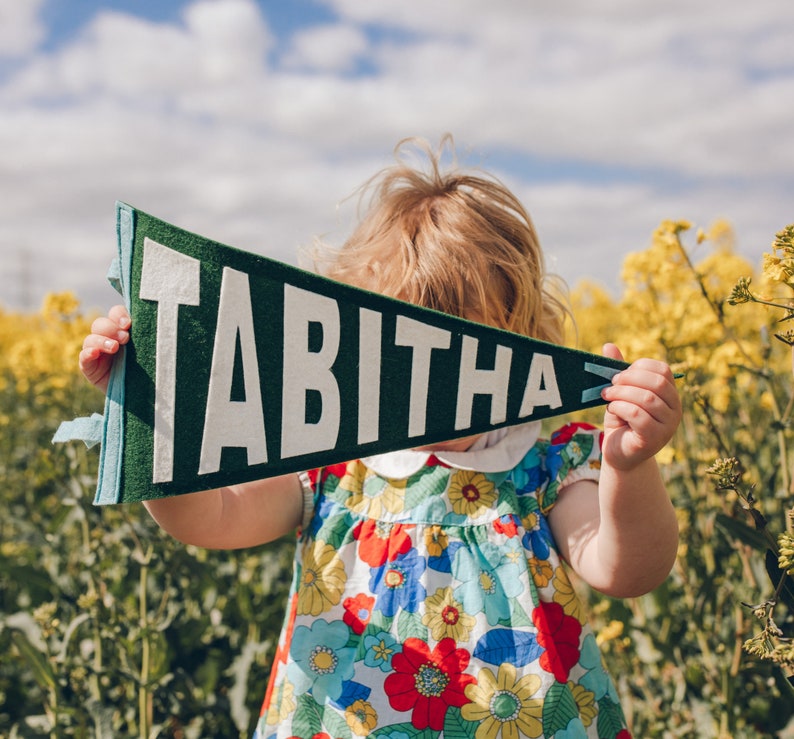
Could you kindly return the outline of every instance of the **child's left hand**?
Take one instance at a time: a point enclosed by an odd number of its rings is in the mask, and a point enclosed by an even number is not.
[[[668,443],[680,422],[682,414],[681,403],[671,369],[665,362],[648,359],[639,359],[614,377],[611,385],[602,391],[602,398],[608,402],[604,420],[603,461],[614,468],[626,471],[633,469],[646,460],[651,458]],[[621,352],[614,344],[605,344],[603,351],[605,356],[617,359],[623,359]]]

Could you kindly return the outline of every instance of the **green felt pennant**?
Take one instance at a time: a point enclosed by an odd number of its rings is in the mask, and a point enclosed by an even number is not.
[[[190,492],[322,466],[379,453],[463,437],[603,403],[599,391],[625,363],[488,327],[342,284],[273,260],[213,242],[124,205],[118,204],[119,261],[115,274],[132,316],[131,340],[114,367],[105,410],[97,504],[129,502]]]

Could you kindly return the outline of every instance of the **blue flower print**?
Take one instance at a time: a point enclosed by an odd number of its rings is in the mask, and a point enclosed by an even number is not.
[[[548,525],[546,518],[538,513],[531,513],[524,517],[524,524],[528,527],[522,539],[523,546],[539,560],[545,560],[549,559],[550,551],[550,545],[553,541],[551,531]]]
[[[344,682],[352,678],[354,673],[355,648],[345,646],[350,638],[349,628],[341,621],[328,622],[323,619],[319,619],[309,627],[301,625],[295,629],[291,651],[292,662],[288,665],[288,677],[294,685],[296,695],[311,691],[318,703],[335,700],[342,694]]]
[[[376,599],[374,608],[388,617],[394,616],[400,608],[410,612],[416,612],[420,604],[425,600],[426,594],[424,586],[420,583],[420,579],[426,568],[426,560],[419,556],[415,548],[378,568],[371,568],[370,590]]]
[[[594,693],[596,702],[607,696],[615,703],[619,703],[617,691],[611,679],[605,670],[596,640],[593,634],[589,634],[584,638],[579,661],[581,666],[589,671],[578,680],[582,686]]]
[[[494,625],[509,617],[511,613],[510,599],[517,597],[523,590],[519,566],[500,548],[490,543],[483,543],[477,553],[465,547],[458,550],[454,559],[452,571],[455,578],[462,583],[454,590],[454,597],[461,602],[466,613],[475,615],[484,611],[489,624]]]
[[[437,556],[428,556],[428,567],[439,572],[450,573],[455,552],[462,546],[462,542],[452,542]]]
[[[557,480],[561,470],[566,460],[563,458],[563,453],[567,446],[567,442],[561,444],[553,445],[549,447],[546,459],[546,469],[550,480]]]
[[[395,640],[393,636],[386,632],[380,632],[376,635],[367,635],[364,639],[364,645],[366,649],[364,660],[365,665],[372,668],[378,668],[384,672],[390,671],[392,657],[402,651],[402,645]]]
[[[532,448],[518,467],[512,472],[512,479],[518,495],[524,495],[529,493],[533,493],[541,488],[543,484],[548,478],[548,474],[544,468],[537,447]]]

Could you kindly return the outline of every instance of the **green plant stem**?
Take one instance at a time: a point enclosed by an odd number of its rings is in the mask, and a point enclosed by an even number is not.
[[[139,681],[138,697],[139,707],[139,739],[147,739],[149,732],[149,691],[148,687],[150,664],[150,646],[148,630],[148,613],[147,592],[149,563],[151,558],[152,550],[151,544],[146,553],[142,558],[139,585],[139,625],[141,630],[142,642],[141,667]]]
[[[752,365],[754,363],[745,350],[741,343],[736,337],[735,332],[726,324],[724,312],[721,305],[716,302],[709,294],[702,277],[691,260],[680,238],[679,234],[676,234],[676,243],[691,273],[694,277],[700,291],[702,295],[714,313],[721,328],[730,341],[735,344],[742,356]]]

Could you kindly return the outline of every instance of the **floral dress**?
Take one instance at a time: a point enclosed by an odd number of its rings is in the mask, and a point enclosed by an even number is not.
[[[545,440],[533,437],[506,471],[472,470],[460,460],[477,461],[482,453],[424,454],[404,478],[391,475],[405,465],[392,459],[357,460],[308,474],[315,501],[314,515],[300,535],[288,611],[255,739],[351,739],[362,737],[413,739],[630,738],[613,683],[605,671],[597,643],[556,549],[545,517],[563,487],[578,479],[597,479],[600,457],[600,432],[584,424],[571,424]],[[493,446],[498,452],[485,468],[505,467],[498,448],[510,445],[510,433]]]

